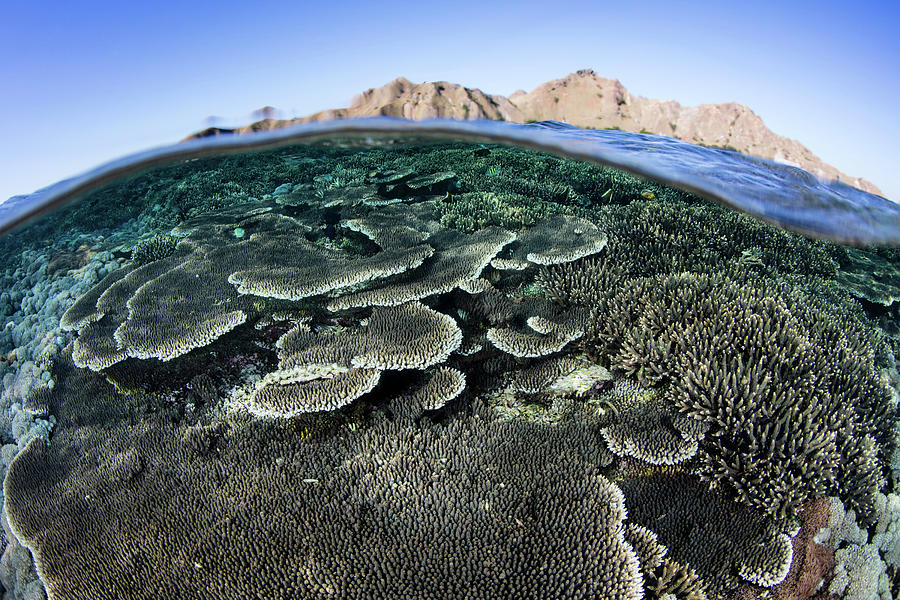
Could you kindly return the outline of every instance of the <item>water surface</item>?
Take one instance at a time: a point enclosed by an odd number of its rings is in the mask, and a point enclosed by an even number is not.
[[[376,120],[314,125],[255,137],[199,141],[130,157],[0,206],[4,328],[0,333],[6,514],[10,527],[5,588],[57,598],[483,598],[782,597],[813,580],[840,597],[864,576],[884,598],[898,585],[889,531],[900,517],[900,497],[896,496],[897,276],[898,209],[888,201],[783,165],[649,135],[580,130],[556,123],[521,125]],[[801,560],[813,550],[837,564]]]

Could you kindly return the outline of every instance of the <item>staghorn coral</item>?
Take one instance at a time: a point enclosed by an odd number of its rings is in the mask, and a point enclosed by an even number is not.
[[[575,305],[596,310],[626,281],[626,273],[619,261],[606,256],[591,256],[565,264],[542,267],[536,277],[536,283],[548,298],[567,307]]]
[[[608,301],[598,317],[597,342],[598,350],[613,366],[649,385],[661,385],[664,394],[683,413],[710,425],[710,435],[699,456],[707,478],[726,487],[744,502],[781,517],[795,514],[806,498],[833,493],[839,494],[865,515],[871,514],[875,496],[882,483],[878,440],[885,440],[890,411],[888,393],[874,371],[874,354],[867,346],[865,336],[841,325],[848,323],[821,311],[796,290],[772,296],[772,289],[716,277],[686,273],[681,275],[632,279]]]
[[[772,276],[792,274],[833,277],[837,270],[839,252],[835,246],[772,227],[751,217],[696,198],[658,199],[636,202],[621,206],[608,206],[597,212],[597,224],[609,237],[608,256],[614,257],[630,277],[673,274],[688,270],[715,274],[736,266],[745,272],[764,273]],[[750,255],[756,258],[751,261],[746,258]]]
[[[376,420],[371,427],[337,436],[301,439],[275,421],[233,418],[219,425],[181,423],[164,403],[146,414],[138,397],[116,395],[96,374],[64,365],[53,403],[62,423],[53,444],[33,443],[13,463],[5,487],[11,527],[32,549],[51,598],[191,598],[301,597],[406,598],[460,597],[473,592],[484,598],[554,597],[638,600],[644,594],[637,558],[625,541],[622,520],[625,515],[622,493],[597,471],[602,449],[591,429],[571,422],[550,426],[496,421],[480,408],[476,418],[457,416],[444,423]]]
[[[895,261],[889,260],[877,252],[851,248],[845,248],[840,267],[837,276],[837,281],[855,296],[877,304],[890,306],[900,298],[900,276]]]
[[[180,238],[167,235],[157,235],[141,241],[135,245],[131,252],[131,257],[134,264],[141,265],[168,257],[173,254]]]
[[[74,357],[118,382],[117,372],[129,370],[160,397],[121,396],[137,434],[156,443],[173,427],[183,464],[162,474],[179,477],[197,461],[211,466],[218,478],[214,493],[197,505],[185,501],[170,510],[195,511],[248,495],[242,484],[227,489],[229,473],[215,461],[238,460],[237,449],[249,444],[281,470],[294,469],[290,483],[300,495],[323,483],[308,455],[290,451],[303,440],[345,467],[367,455],[376,464],[317,496],[304,496],[296,507],[313,498],[333,503],[334,513],[315,513],[323,522],[338,514],[369,511],[368,505],[334,499],[349,488],[371,484],[376,469],[392,470],[391,485],[407,498],[428,490],[418,479],[442,466],[465,478],[459,467],[476,449],[448,457],[442,450],[458,442],[477,444],[481,438],[462,436],[456,428],[495,426],[472,406],[480,395],[497,393],[519,406],[502,416],[557,424],[576,436],[586,435],[567,421],[577,414],[589,422],[593,443],[618,447],[667,434],[662,447],[680,439],[676,423],[701,423],[686,415],[706,411],[702,422],[716,432],[701,444],[700,456],[682,468],[703,469],[707,484],[789,515],[796,503],[817,493],[805,480],[824,474],[825,487],[840,488],[849,505],[864,506],[881,480],[877,472],[893,442],[885,426],[893,420],[873,372],[891,359],[875,339],[859,333],[866,316],[849,318],[847,311],[862,314],[859,304],[832,284],[836,255],[846,267],[845,256],[824,245],[777,231],[699,200],[614,171],[510,149],[440,146],[426,151],[402,145],[362,152],[334,148],[268,156],[280,166],[265,175],[265,188],[251,180],[262,171],[227,187],[228,194],[203,200],[203,189],[220,189],[193,179],[178,190],[179,198],[196,197],[196,205],[176,201],[162,207],[155,223],[176,220],[217,208],[171,230],[171,235],[187,236],[159,266],[131,264],[83,299],[67,325],[78,332]],[[265,554],[264,567],[286,577],[267,589],[273,595],[366,595],[352,567],[322,567],[319,540],[306,543],[292,555],[271,553],[270,541],[283,541],[278,524],[253,522],[257,538],[244,565],[258,565]],[[462,278],[454,276],[454,241],[464,239],[460,231],[446,232],[447,226],[470,231],[491,223],[463,219],[440,223],[435,211],[460,209],[460,199],[512,198],[526,209],[479,216],[498,219],[503,228],[517,230],[518,238],[493,251],[496,265],[469,269]],[[452,318],[463,342],[433,359],[407,359],[412,345],[387,336],[404,321],[382,318],[406,303],[379,308],[373,298],[395,295],[442,322]],[[551,254],[569,259],[579,253],[569,248],[535,253],[532,262],[526,247],[545,242],[550,233],[562,243],[573,242],[545,225],[580,222],[598,223],[610,245],[604,252],[561,265],[543,265]],[[646,597],[697,597],[703,590],[689,563],[666,558],[641,561]],[[653,402],[619,409],[627,418],[612,424],[594,411],[611,379],[598,360],[654,387]],[[680,277],[685,270],[694,272],[686,280],[718,272],[726,275],[695,296],[646,302],[647,289],[631,309],[620,304],[640,278]],[[750,366],[758,358],[740,344],[771,349],[769,336],[776,334],[775,342],[797,343],[787,349],[819,369],[819,356],[839,355],[840,372],[832,368],[823,379],[797,377],[800,394],[791,395],[787,377],[797,373],[777,361]],[[155,332],[168,317],[151,296],[172,294],[176,286],[188,295],[198,290],[205,299],[178,298],[172,305],[176,312],[242,317],[256,328],[238,326],[226,337],[214,320],[205,334],[205,321],[185,320],[189,330]],[[95,456],[109,480],[137,487],[154,467],[141,442]],[[459,573],[440,569],[450,565],[463,569],[462,582],[485,563],[454,549],[415,572],[427,582]],[[528,347],[568,332],[584,331],[580,339],[544,348],[550,355],[517,358],[487,339],[490,330]],[[436,443],[435,460],[425,465],[404,454],[376,454],[396,434],[420,438],[410,444]],[[484,473],[469,478],[473,494],[447,497],[463,503],[493,502],[499,486],[511,483],[490,477],[498,471],[491,462]],[[244,412],[229,412],[228,391],[237,385],[253,398],[256,414],[289,418],[251,420]],[[732,286],[762,289],[785,307],[767,308],[753,300],[743,313],[738,310],[743,298],[730,297]],[[578,544],[552,546],[563,572],[595,547],[581,538]],[[414,579],[392,561],[374,559],[361,577],[380,582],[373,572],[402,581]],[[409,587],[368,590],[371,596],[439,596],[449,592],[439,582],[424,591]],[[519,486],[515,500],[528,505],[519,516],[541,510],[544,490]],[[544,562],[529,565],[535,578],[562,597],[578,596],[547,575]],[[247,582],[221,581],[211,574],[210,594],[252,593]],[[375,430],[385,434],[377,443],[344,454],[347,433],[375,436]],[[813,412],[819,393],[837,396],[829,406],[840,406],[831,420]],[[743,383],[764,381],[771,365],[776,369],[759,397],[740,398]],[[421,514],[395,502],[391,511],[382,504],[379,523],[388,523],[399,514],[417,518]],[[212,538],[230,539],[243,522],[228,516]],[[335,534],[359,540],[372,531],[356,522]],[[494,595],[542,595],[534,587],[510,585]],[[440,537],[431,529],[415,540],[394,535],[415,548]],[[419,277],[426,279],[430,293],[404,298]],[[157,551],[119,554],[126,563],[165,554]],[[750,423],[744,437],[723,433],[727,423]],[[768,582],[756,566],[743,564],[744,579]],[[517,425],[503,432],[530,440],[540,436]],[[210,177],[231,178],[227,163],[204,173]],[[529,267],[521,271],[499,271],[503,259]],[[512,544],[522,539],[522,530],[499,530]],[[180,335],[205,343],[218,339],[198,353]],[[459,526],[457,509],[447,509],[448,529]],[[194,286],[189,276],[208,273],[215,279]],[[259,261],[242,266],[243,256],[228,255],[258,252]],[[170,385],[164,369],[189,373]],[[157,524],[157,540],[168,545],[170,532]],[[244,202],[251,189],[274,197]],[[166,366],[139,356],[182,359]],[[264,460],[265,479],[282,477]],[[263,485],[248,493],[261,507]],[[622,456],[613,468],[636,463],[631,456]],[[120,249],[136,238],[133,233],[115,242]],[[458,187],[439,199],[429,196],[443,188]],[[829,480],[823,464],[839,460]],[[566,315],[584,314],[573,329]],[[198,388],[177,388],[198,376]],[[386,336],[371,335],[381,319]],[[719,329],[705,321],[729,317]],[[591,475],[597,471],[582,469],[571,481]],[[808,345],[819,345],[828,351],[809,354]],[[645,318],[657,335],[641,332]],[[727,339],[722,345],[704,344],[703,339]],[[821,438],[833,436],[833,443],[818,449]],[[460,398],[436,413],[429,413],[454,397]],[[324,278],[309,272],[323,264]],[[244,292],[252,290],[268,295],[264,300]],[[560,304],[561,310],[548,310],[547,300]],[[508,497],[491,508],[514,505]],[[608,468],[611,456],[592,465]],[[439,174],[447,169],[458,173],[456,179]],[[222,549],[203,545],[211,557]],[[283,336],[285,330],[298,321],[305,323]],[[438,281],[445,277],[457,280],[449,287]],[[189,566],[190,550],[178,555]],[[252,441],[240,436],[253,427]],[[703,393],[723,403],[710,405]],[[195,570],[211,569],[204,559]],[[585,350],[590,360],[572,357]],[[483,556],[498,556],[491,545]],[[490,575],[509,583],[501,571]],[[463,593],[482,592],[475,584]],[[299,469],[315,471],[301,479]],[[626,533],[639,527],[626,521]],[[693,287],[697,280],[672,286]],[[227,299],[226,313],[216,302]],[[305,576],[306,589],[294,583]],[[788,461],[778,452],[797,455]],[[638,541],[626,538],[639,553]],[[561,210],[566,217],[546,217]],[[78,417],[79,428],[91,420]],[[467,383],[468,394],[456,396]],[[747,384],[748,395],[759,391]],[[433,501],[428,508],[445,508]]]

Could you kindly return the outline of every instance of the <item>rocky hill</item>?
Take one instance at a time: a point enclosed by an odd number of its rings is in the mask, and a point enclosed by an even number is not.
[[[387,116],[415,119],[441,118],[503,120],[517,122],[556,120],[585,128],[615,129],[664,135],[703,145],[727,148],[801,167],[823,178],[837,179],[866,191],[882,194],[875,185],[864,179],[849,176],[823,161],[798,141],[777,135],[766,127],[761,118],[745,106],[735,103],[683,106],[676,101],[649,99],[632,95],[618,80],[599,77],[593,70],[586,69],[543,84],[530,92],[519,90],[508,97],[487,94],[479,90],[447,82],[413,83],[401,77],[382,87],[367,90],[355,98],[348,108],[326,110],[306,117],[288,120],[264,119],[237,129],[208,128],[191,136],[196,137],[273,129],[301,122],[360,117]]]

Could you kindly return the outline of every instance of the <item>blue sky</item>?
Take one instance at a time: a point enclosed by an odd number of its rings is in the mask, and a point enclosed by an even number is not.
[[[843,172],[873,180],[889,198],[900,201],[900,160],[896,148],[900,125],[900,3],[865,1],[649,2],[483,2],[333,1],[325,3],[256,1],[252,3],[208,2],[34,1],[0,0],[0,115],[0,198],[29,192],[129,152],[173,142],[206,125],[213,114],[239,120],[263,105],[273,105],[292,117],[347,105],[355,94],[403,75],[413,82],[445,80],[505,96],[586,67],[603,77],[618,78],[632,94],[690,104],[736,101],[752,108],[774,132],[796,139]]]

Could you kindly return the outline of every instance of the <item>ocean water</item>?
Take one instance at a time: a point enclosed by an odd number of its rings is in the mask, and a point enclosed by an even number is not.
[[[900,333],[900,209],[887,200],[772,162],[650,135],[581,130],[557,123],[522,124],[374,120],[316,124],[254,136],[200,140],[135,155],[0,205],[0,362],[4,545],[0,575],[5,598],[97,599],[344,598],[807,598],[826,593],[840,598],[891,599],[900,592],[900,456],[897,452]]]

